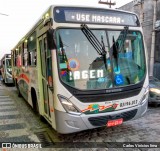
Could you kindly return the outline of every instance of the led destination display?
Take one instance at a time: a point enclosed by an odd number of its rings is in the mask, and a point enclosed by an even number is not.
[[[133,14],[114,10],[96,9],[84,8],[60,7],[56,7],[54,10],[54,18],[56,22],[61,23],[69,22],[72,23],[84,23],[101,24],[107,24],[124,25],[135,26],[139,26],[139,22],[137,16]]]

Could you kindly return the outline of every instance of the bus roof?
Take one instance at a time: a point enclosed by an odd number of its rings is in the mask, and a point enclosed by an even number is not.
[[[96,5],[88,5],[84,4],[83,6],[83,4],[81,5],[69,4],[71,5],[65,4],[60,4],[56,3],[58,4],[51,5],[47,8],[37,21],[27,33],[16,45],[13,49],[13,50],[16,49],[19,44],[24,41],[25,38],[29,36],[32,32],[40,23],[41,21],[42,23],[42,16],[44,16],[44,15],[55,7],[66,7],[81,8],[88,8],[99,9],[108,10],[112,11],[110,10],[117,12],[122,12],[132,14],[137,16],[138,18],[137,14],[132,12],[121,10],[110,8],[106,8],[106,5],[99,4],[95,6]]]
[[[106,5],[102,4],[99,4],[95,6],[96,5],[88,5],[84,4],[83,6],[83,4],[81,5],[69,4],[71,5],[66,4],[60,5],[61,4],[54,5],[56,4],[52,5],[48,8],[50,8],[53,7],[51,8],[56,7],[72,7],[87,8],[91,8],[102,9],[111,10],[119,12],[123,12],[132,14],[137,15],[136,13],[128,11],[122,10],[115,8],[117,9],[113,8],[106,8]]]
[[[11,58],[11,54],[4,54],[4,56],[0,59],[3,60],[5,58]]]

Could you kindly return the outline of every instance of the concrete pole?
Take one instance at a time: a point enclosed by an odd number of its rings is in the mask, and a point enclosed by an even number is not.
[[[153,23],[152,38],[151,48],[150,57],[150,65],[149,72],[149,76],[153,76],[154,63],[154,59],[155,47],[155,26],[156,18],[157,4],[157,0],[153,0],[154,4],[154,10],[153,19]]]
[[[141,2],[140,5],[140,22],[142,26],[143,20],[143,2]]]
[[[140,2],[138,1],[133,1],[135,2],[134,7],[134,12],[138,11],[139,13],[139,17],[141,25],[142,25],[143,21],[143,7],[144,1],[142,0]],[[136,6],[137,10],[135,8]]]

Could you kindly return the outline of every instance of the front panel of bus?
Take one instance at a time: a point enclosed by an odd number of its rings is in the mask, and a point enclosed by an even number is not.
[[[54,19],[53,26],[55,30],[54,33],[54,37],[56,45],[56,51],[52,52],[53,58],[53,70],[54,92],[55,96],[54,99],[55,113],[57,125],[57,130],[62,133],[69,133],[102,126],[106,126],[109,121],[118,120],[122,122],[140,117],[147,111],[148,85],[148,76],[145,55],[146,57],[142,31],[137,16],[129,13],[100,9],[83,8],[61,7],[56,7],[53,9]]]
[[[7,54],[3,61],[3,70],[2,75],[4,82],[10,84],[8,83],[13,83],[12,75],[11,60],[11,55],[8,54],[8,56]]]

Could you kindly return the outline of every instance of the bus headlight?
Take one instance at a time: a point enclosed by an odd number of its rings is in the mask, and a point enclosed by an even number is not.
[[[160,90],[157,88],[150,88],[150,91],[154,93],[160,94]]]
[[[65,97],[60,95],[58,95],[58,97],[62,105],[66,111],[67,112],[73,114],[80,115],[81,113],[77,110],[79,109],[75,109],[77,108]]]
[[[140,104],[142,105],[146,100],[147,102],[149,91],[149,85],[145,90],[144,94],[141,99]]]

